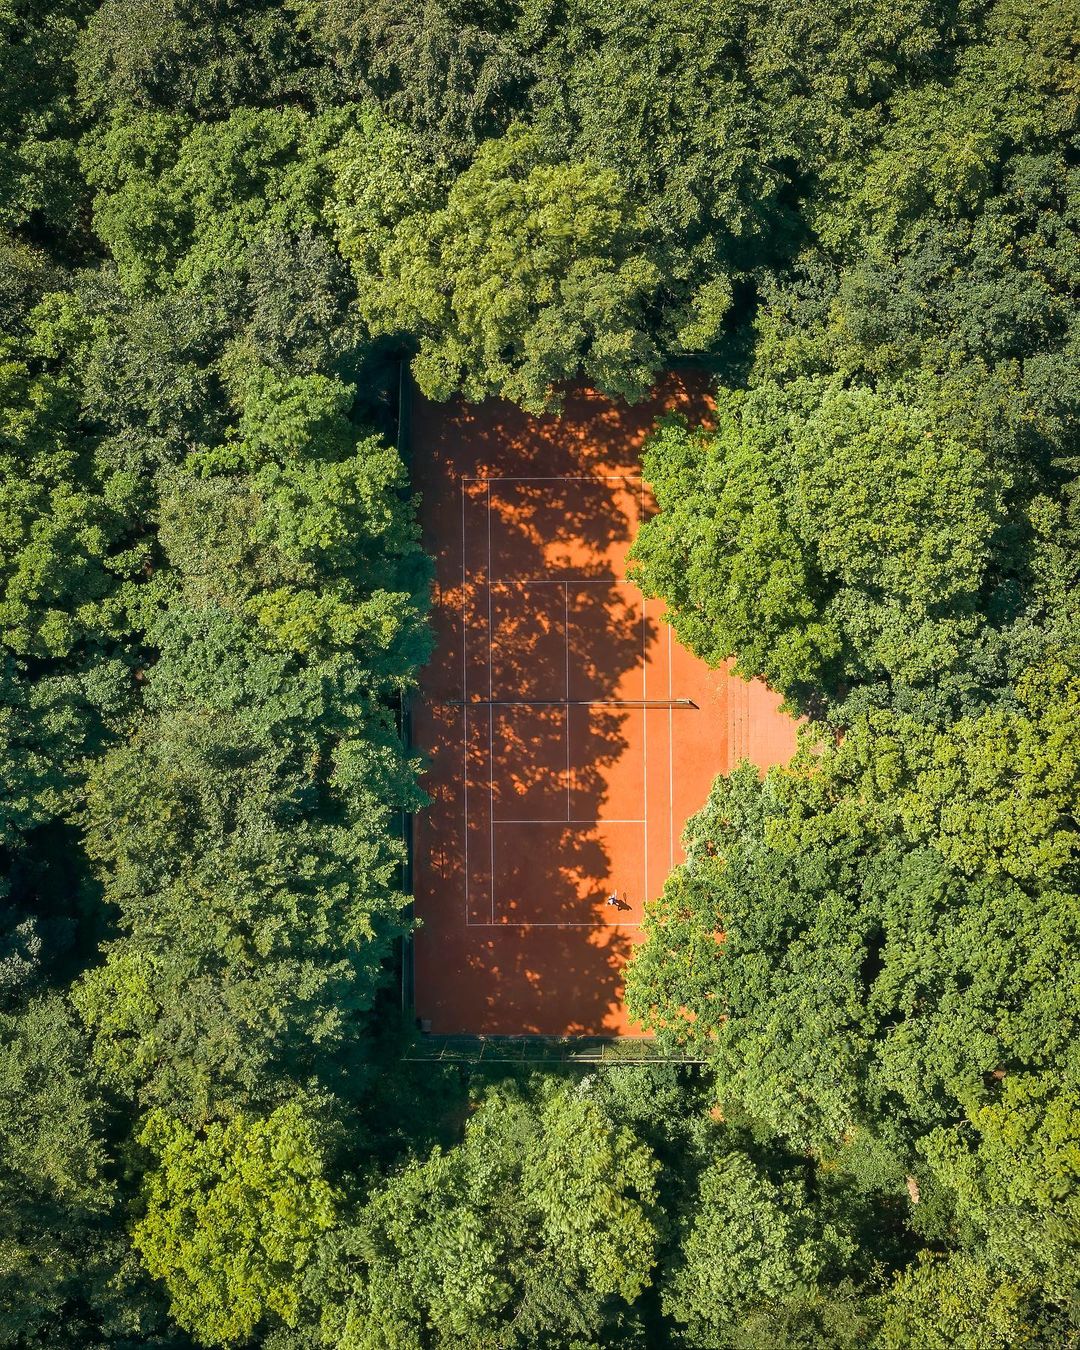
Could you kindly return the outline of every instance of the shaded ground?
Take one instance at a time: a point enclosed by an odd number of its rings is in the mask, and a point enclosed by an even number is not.
[[[628,409],[585,390],[569,395],[562,417],[533,418],[509,404],[432,404],[416,396],[412,411],[413,475],[419,489],[425,546],[435,556],[437,652],[413,709],[413,742],[427,755],[432,806],[414,822],[416,1012],[437,1033],[634,1035],[622,1004],[621,970],[640,935],[642,908],[683,855],[678,838],[685,819],[702,805],[714,777],[745,757],[764,767],[791,757],[796,728],[767,688],[711,670],[681,647],[662,620],[663,608],[624,580],[626,553],[651,502],[640,476],[640,447],[660,412],[677,408],[694,418],[707,412],[703,380],[671,375],[649,403]]]

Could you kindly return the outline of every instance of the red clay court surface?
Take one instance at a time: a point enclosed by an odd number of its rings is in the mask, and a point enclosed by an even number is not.
[[[683,649],[662,619],[663,608],[625,580],[627,550],[653,505],[640,473],[641,445],[661,412],[680,409],[693,419],[707,414],[704,380],[671,375],[649,403],[627,409],[586,390],[569,395],[561,417],[534,418],[502,402],[433,404],[414,398],[411,435],[414,481],[420,490],[424,544],[436,559],[435,614],[437,649],[412,710],[413,741],[429,764],[424,783],[433,803],[414,822],[415,1009],[436,1034],[636,1035],[621,1000],[621,971],[640,936],[643,905],[683,856],[679,838],[686,819],[702,806],[715,776],[746,757],[763,768],[791,757],[796,729],[768,688],[710,669]],[[618,909],[604,902],[615,891]]]

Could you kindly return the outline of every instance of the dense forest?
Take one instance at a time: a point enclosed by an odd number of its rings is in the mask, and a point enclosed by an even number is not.
[[[0,139],[0,683],[0,1346],[569,1349],[1080,1346],[1080,21],[1074,0],[180,0],[0,0],[3,124]],[[424,804],[397,712],[428,652],[429,572],[392,426],[398,362],[431,398],[504,396],[540,412],[572,378],[633,401],[688,355],[713,371],[717,411],[707,426],[662,425],[645,455],[660,510],[635,543],[635,576],[697,655],[767,680],[808,723],[792,765],[722,778],[687,829],[688,859],[649,906],[647,939],[629,970],[628,1005],[660,1040],[704,1062],[524,1075],[401,1062],[393,985],[395,946],[409,928],[400,816]]]

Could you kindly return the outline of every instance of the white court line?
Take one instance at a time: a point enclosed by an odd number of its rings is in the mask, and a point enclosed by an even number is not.
[[[506,588],[545,585],[605,585],[611,588],[631,586],[614,575],[606,578],[568,576],[564,577],[501,577],[492,579],[497,586]]]
[[[571,819],[571,775],[570,742],[569,685],[569,638],[568,615],[568,584],[564,582],[564,638],[565,660],[565,687],[564,696],[567,702],[564,714],[566,737],[566,778],[567,822]]]
[[[493,675],[492,648],[491,565],[492,561],[491,546],[491,501],[489,480],[487,488],[487,565],[486,584],[488,596],[488,635],[489,711],[489,843],[490,849],[489,878],[491,922],[495,923],[494,864],[493,735],[493,714],[492,699]]]
[[[644,519],[644,480],[638,475],[624,473],[602,475],[516,476],[462,475],[463,675],[463,695],[465,704],[464,763],[466,878],[466,926],[482,928],[606,928],[641,929],[643,924],[562,921],[548,922],[502,922],[495,920],[496,900],[494,885],[495,825],[546,824],[599,825],[608,824],[639,824],[644,827],[645,885],[643,901],[648,898],[647,735],[646,709],[642,709],[643,723],[643,766],[645,782],[644,819],[576,820],[569,817],[571,806],[569,724],[569,710],[566,715],[568,816],[566,820],[496,820],[494,816],[493,727],[493,630],[491,589],[496,580],[492,575],[491,508],[491,482],[616,482],[640,484],[640,508]],[[466,600],[467,577],[466,554],[466,482],[485,483],[487,500],[487,550],[489,714],[489,784],[490,922],[472,922],[469,914],[468,823],[467,623]],[[622,578],[613,577],[519,578],[497,579],[501,586],[560,585],[564,586],[564,638],[566,646],[566,698],[569,699],[569,662],[568,595],[570,585],[599,585],[614,589],[640,589]],[[644,603],[642,597],[643,699],[647,685],[645,662],[647,655],[647,635]]]
[[[574,819],[550,818],[523,819],[519,818],[504,818],[494,821],[496,825],[570,824],[583,825],[630,824],[639,825],[646,823],[643,819],[605,818]]]
[[[673,709],[669,706],[668,712],[669,718],[669,867],[669,873],[674,870],[673,797]],[[673,696],[672,649],[672,631],[669,623],[668,628],[668,692],[669,704]]]
[[[487,483],[496,482],[591,482],[620,481],[624,482],[643,481],[640,474],[596,474],[592,475],[539,476],[481,475],[472,475],[464,476],[465,480]]]
[[[469,927],[503,929],[516,927],[523,928],[598,928],[641,929],[644,925],[640,923],[617,923],[560,921],[550,922],[518,921],[504,921],[506,922],[474,923]]]
[[[627,582],[617,577],[613,576],[609,578],[577,578],[573,577],[563,578],[502,578],[496,579],[496,584],[503,587],[542,585],[568,586],[569,584],[580,585],[602,585],[612,588],[621,587],[629,589],[638,589],[634,583]]]
[[[469,734],[468,730],[467,661],[467,609],[466,596],[467,584],[465,510],[465,479],[461,479],[462,565],[462,666],[463,682],[462,689],[464,722],[463,732],[464,850],[465,926],[469,925],[469,868],[468,845],[469,823],[468,788],[468,752]]]
[[[643,729],[643,790],[644,804],[644,886],[642,897],[643,904],[648,900],[649,880],[648,857],[649,836],[648,815],[648,793],[647,710],[642,708]],[[644,594],[642,594],[641,609],[642,637],[642,699],[647,700],[647,647],[646,608]],[[644,517],[644,499],[645,485],[642,481],[640,508],[642,520]]]

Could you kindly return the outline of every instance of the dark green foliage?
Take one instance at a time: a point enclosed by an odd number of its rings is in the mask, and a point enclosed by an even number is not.
[[[337,89],[344,98],[367,97],[377,100],[398,120],[407,123],[423,137],[429,157],[438,164],[467,162],[482,139],[504,131],[510,116],[534,78],[527,35],[519,33],[515,7],[500,0],[428,0],[420,5],[406,0],[386,0],[357,7],[348,0],[316,0],[309,8],[313,46],[326,57]]]
[[[181,112],[202,118],[220,117],[239,105],[260,107],[313,100],[324,82],[311,63],[299,17],[304,7],[293,4],[268,6],[253,0],[198,0],[193,4],[167,0],[105,0],[91,15],[74,52],[80,102],[97,116],[147,109]]]
[[[746,66],[757,39],[747,29],[750,13],[698,2],[660,8],[635,0],[628,4],[534,5],[549,23],[548,38],[537,58],[538,77],[533,94],[536,122],[545,137],[569,157],[601,166],[615,175],[640,210],[642,239],[663,277],[657,319],[662,351],[710,350],[722,334],[734,298],[733,283],[751,269],[777,261],[799,237],[788,148],[778,140],[770,111]]]
[[[648,917],[649,939],[629,971],[629,1006],[664,1037],[697,1045],[717,1067],[720,1101],[770,1131],[902,1196],[906,1173],[915,1187],[911,1223],[933,1241],[962,1239],[986,1284],[1002,1289],[1002,1316],[1057,1320],[1075,1305],[1069,1258],[1077,1232],[1075,1053],[1080,1011],[1064,973],[1076,964],[1080,935],[1074,898],[1080,839],[1072,807],[1080,787],[1075,648],[1066,659],[1028,673],[1016,684],[1016,705],[995,707],[934,732],[903,714],[880,713],[849,728],[841,745],[812,753],[761,781],[750,767],[717,784],[706,810],[689,826],[689,861],[673,875]],[[897,1325],[917,1297],[953,1299],[929,1273],[911,1283],[885,1325]]]
[[[5,0],[0,7],[0,103],[3,133],[0,137],[0,232],[26,231],[34,240],[67,253],[78,245],[87,246],[81,219],[86,195],[76,156],[79,127],[71,53],[79,28],[93,6],[83,0],[62,0],[58,3],[43,3],[39,0]]]
[[[618,1307],[631,1303],[648,1283],[655,1245],[655,1163],[648,1151],[571,1084],[549,1084],[532,1101],[513,1091],[492,1091],[467,1124],[461,1146],[413,1164],[373,1193],[357,1222],[328,1249],[325,1259],[332,1302],[323,1315],[323,1336],[327,1345],[359,1347],[424,1343],[424,1327],[432,1327],[436,1344],[496,1342],[507,1346],[549,1344],[556,1327],[568,1338],[591,1344]],[[399,1276],[405,1268],[413,1273],[406,1287]]]
[[[427,562],[419,550],[402,463],[362,415],[383,405],[383,391],[354,382],[376,368],[352,311],[348,272],[324,215],[325,153],[350,117],[316,117],[316,88],[295,23],[259,5],[164,10],[104,5],[75,42],[78,15],[12,12],[10,63],[38,60],[40,80],[12,64],[4,171],[4,239],[0,531],[0,751],[4,766],[0,953],[6,1116],[2,1123],[4,1343],[90,1346],[188,1343],[170,1324],[158,1276],[177,1304],[176,1322],[193,1325],[153,1239],[131,1246],[141,1174],[154,1166],[139,1144],[141,1103],[194,1139],[288,1111],[296,1089],[363,1063],[363,1028],[404,920],[399,812],[420,800],[396,724],[398,702],[426,653]],[[324,1095],[323,1117],[343,1109]]]
[[[233,441],[193,457],[191,467],[163,478],[158,530],[164,557],[160,603],[146,633],[158,656],[142,687],[146,718],[132,739],[107,755],[93,775],[87,803],[87,852],[99,865],[106,901],[119,907],[125,936],[106,948],[106,964],[88,975],[77,1001],[98,1034],[97,1053],[110,1079],[161,1104],[205,1115],[216,1099],[275,1100],[274,1076],[304,1080],[354,1027],[355,1012],[370,1006],[390,937],[401,931],[400,853],[390,812],[419,802],[395,729],[391,702],[427,649],[422,623],[426,571],[397,490],[402,480],[400,461],[373,438],[360,439],[341,415],[352,391],[324,377],[278,378],[267,373],[253,381]]]
[[[0,1014],[0,1202],[5,1220],[0,1244],[0,1344],[10,1346],[31,1343],[62,1323],[66,1310],[93,1292],[100,1296],[108,1271],[105,1221],[114,1203],[114,1187],[107,1175],[108,1159],[101,1133],[101,1106],[81,1072],[86,1046],[61,998],[49,995],[29,1001],[18,1016]]]

